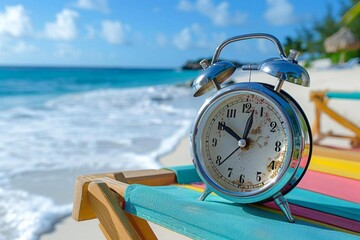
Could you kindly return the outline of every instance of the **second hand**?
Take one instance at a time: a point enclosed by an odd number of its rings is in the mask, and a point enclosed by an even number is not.
[[[239,146],[231,153],[222,161],[218,164],[219,166],[223,163],[229,158],[239,149],[240,149],[240,146]]]

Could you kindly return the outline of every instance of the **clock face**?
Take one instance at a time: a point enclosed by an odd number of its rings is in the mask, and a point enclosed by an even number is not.
[[[245,196],[255,194],[264,191],[274,185],[278,179],[282,176],[289,164],[287,152],[291,149],[291,135],[289,125],[287,119],[284,114],[277,105],[268,98],[256,92],[244,90],[226,94],[211,104],[204,114],[200,121],[201,129],[201,136],[200,145],[202,160],[201,164],[207,173],[208,177],[224,192],[236,192]]]

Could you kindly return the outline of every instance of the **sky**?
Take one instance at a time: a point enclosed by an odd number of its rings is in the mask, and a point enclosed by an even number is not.
[[[338,14],[341,5],[339,0],[257,0],[249,1],[241,0],[126,0],[75,0],[53,1],[25,0],[21,1],[1,0],[0,9],[0,65],[85,66],[137,67],[158,68],[179,67],[189,60],[212,56],[217,46],[226,39],[237,35],[260,32],[272,34],[284,43],[286,36],[295,36],[301,26],[308,26],[325,15],[327,6],[331,6],[335,14]],[[267,40],[251,40],[231,44],[222,51],[221,57],[238,61],[259,61],[277,54],[276,48]]]

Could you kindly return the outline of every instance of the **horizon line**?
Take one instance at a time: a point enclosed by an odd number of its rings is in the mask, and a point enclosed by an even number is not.
[[[78,68],[86,69],[85,68],[91,69],[89,68],[96,69],[119,69],[150,70],[181,70],[181,67],[161,67],[141,66],[130,66],[102,65],[66,65],[58,64],[60,65],[54,64],[55,65],[47,64],[42,64],[44,65],[36,64],[33,65],[29,64],[0,64],[0,69],[3,68],[75,68],[73,69]]]

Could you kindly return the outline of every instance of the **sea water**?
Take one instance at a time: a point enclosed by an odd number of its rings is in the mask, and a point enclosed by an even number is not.
[[[144,69],[78,68],[3,67],[0,71],[0,239],[39,239],[42,233],[51,231],[55,223],[71,213],[75,180],[77,175],[137,169],[160,168],[158,158],[173,149],[182,137],[186,135],[199,107],[202,102],[193,98],[191,88],[181,85],[197,76],[197,71],[158,70]]]

